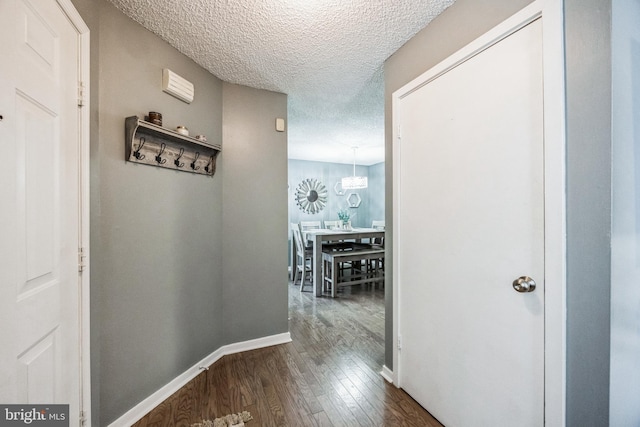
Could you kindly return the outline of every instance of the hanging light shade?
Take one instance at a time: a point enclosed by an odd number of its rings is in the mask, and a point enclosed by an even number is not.
[[[343,189],[362,189],[368,187],[368,178],[363,176],[350,176],[342,178],[341,184]]]
[[[347,189],[363,189],[368,187],[368,177],[364,176],[356,176],[355,171],[356,153],[357,147],[353,147],[354,154],[353,165],[353,176],[343,177],[341,181],[342,188],[346,190]]]

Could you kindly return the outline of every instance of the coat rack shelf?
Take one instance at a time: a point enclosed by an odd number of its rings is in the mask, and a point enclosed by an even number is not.
[[[192,137],[184,135],[143,120],[136,116],[132,116],[125,119],[125,160],[132,162],[210,176],[214,175],[216,168],[216,159],[221,150],[221,145],[204,142]]]

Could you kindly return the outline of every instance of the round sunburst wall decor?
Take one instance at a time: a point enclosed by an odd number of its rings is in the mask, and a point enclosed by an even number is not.
[[[305,179],[296,187],[295,196],[296,202],[299,208],[304,212],[312,214],[320,212],[326,205],[328,192],[325,186],[318,179]]]

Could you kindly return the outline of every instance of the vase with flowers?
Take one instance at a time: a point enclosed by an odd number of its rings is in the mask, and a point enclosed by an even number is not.
[[[338,217],[342,224],[342,228],[346,230],[347,230],[351,229],[351,225],[350,221],[351,215],[349,211],[345,209],[342,209],[338,211]]]

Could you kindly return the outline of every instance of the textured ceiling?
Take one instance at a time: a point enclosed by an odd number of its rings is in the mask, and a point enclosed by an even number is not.
[[[113,4],[133,19],[165,40],[213,74],[225,81],[288,94],[288,140],[289,158],[346,163],[353,162],[353,147],[357,145],[357,164],[373,164],[384,160],[384,93],[382,67],[385,60],[436,16],[452,4],[455,0],[111,0]]]

